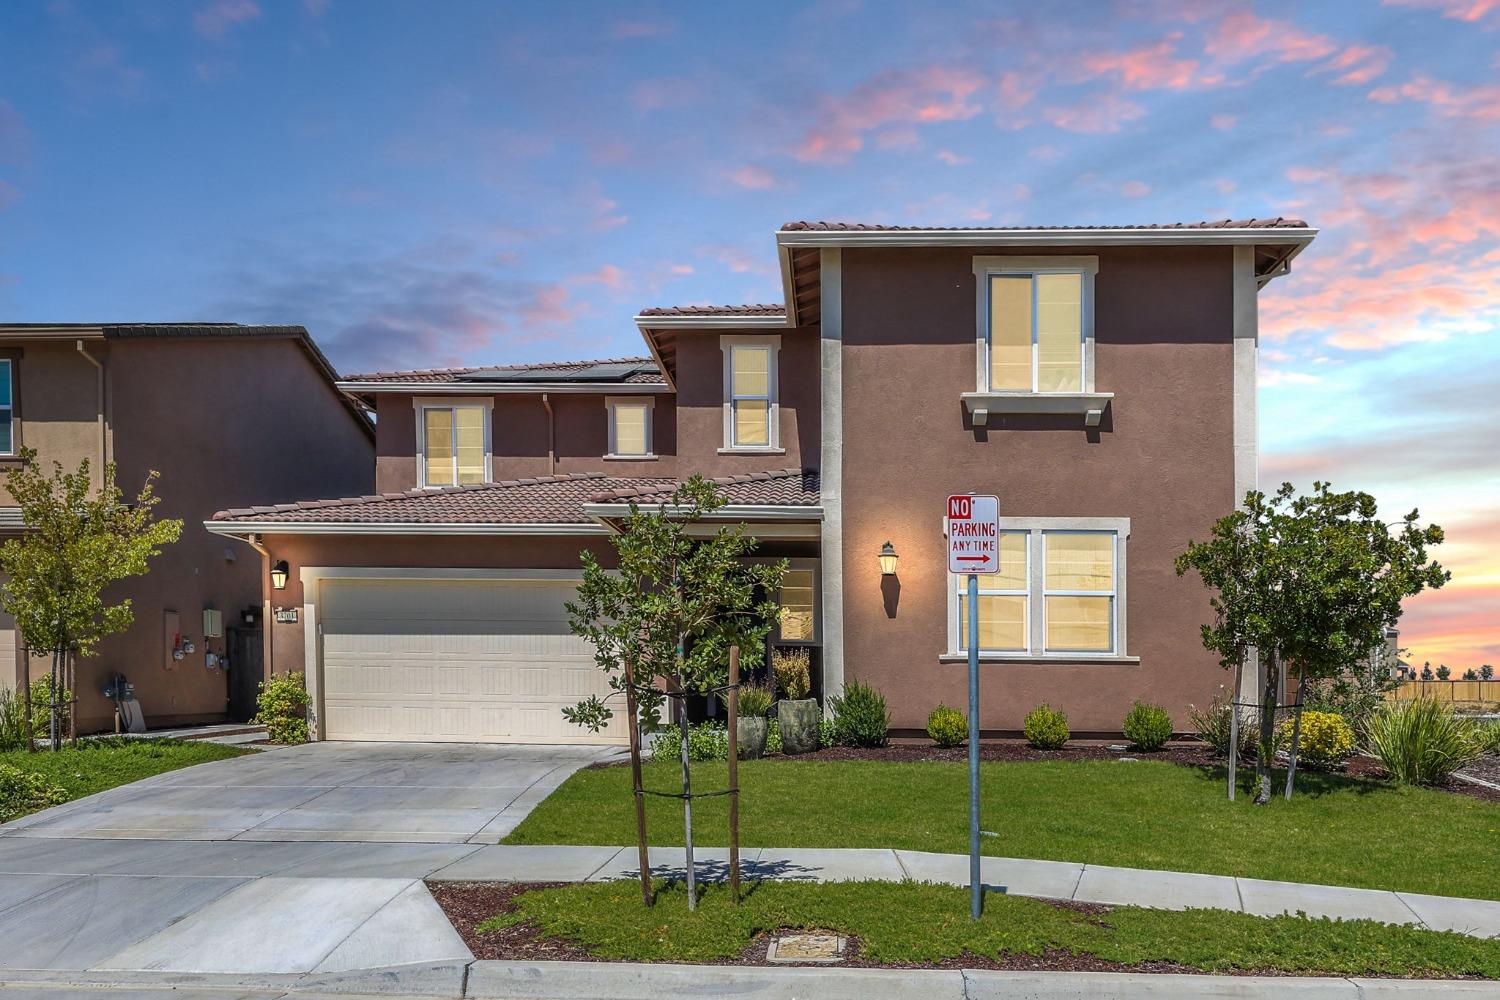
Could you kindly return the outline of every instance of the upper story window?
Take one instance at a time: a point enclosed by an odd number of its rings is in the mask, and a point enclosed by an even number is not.
[[[654,458],[652,420],[654,400],[648,397],[606,397],[608,420],[608,458]]]
[[[14,389],[13,385],[14,363],[9,359],[0,359],[0,455],[15,455],[14,412]]]
[[[1085,413],[1090,425],[1096,425],[1111,394],[1095,392],[1094,373],[1093,296],[1097,257],[994,257],[974,257],[977,296],[976,363],[976,391],[965,395],[965,404],[981,426],[991,411],[1007,413]]]
[[[720,339],[724,355],[724,450],[779,450],[778,431],[778,369],[779,337],[725,336]]]
[[[1123,657],[1125,642],[1123,604],[1125,581],[1124,548],[1130,525],[1127,519],[1091,518],[1002,518],[999,572],[979,575],[978,619],[980,652],[985,655],[1056,658]],[[955,655],[968,651],[967,575],[950,573],[949,648]]]
[[[418,446],[422,487],[433,487],[477,484],[489,481],[489,430],[491,407],[486,403],[427,400],[417,402],[419,435]]]

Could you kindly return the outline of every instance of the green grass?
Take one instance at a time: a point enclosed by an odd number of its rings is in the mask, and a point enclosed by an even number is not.
[[[1493,842],[1500,833],[1500,806],[1455,794],[1303,772],[1293,800],[1256,808],[1245,793],[1234,804],[1225,800],[1223,773],[1153,761],[990,763],[982,766],[983,827],[1000,835],[982,839],[987,854],[1500,899],[1500,865],[1476,846]],[[777,848],[872,847],[967,853],[967,769],[965,764],[763,760],[741,763],[741,844]],[[504,842],[511,844],[632,844],[635,838],[628,766],[581,770],[544,801]],[[683,843],[680,802],[647,796],[649,842],[669,847]],[[727,844],[727,799],[700,799],[693,808],[696,842],[703,845]],[[695,787],[706,791],[726,786],[723,763],[694,764]],[[646,768],[647,787],[670,791],[678,776],[672,765],[652,764]]]
[[[25,771],[41,773],[67,792],[69,801],[165,772],[200,763],[240,756],[254,751],[244,748],[203,742],[165,739],[104,739],[80,740],[77,748],[65,747],[57,752],[43,751],[28,753],[23,750],[0,752],[0,764],[10,765]]]
[[[678,883],[662,888],[655,908],[642,907],[638,882],[622,881],[537,890],[518,896],[515,909],[480,924],[480,932],[527,922],[547,937],[568,941],[601,958],[626,961],[714,961],[736,958],[758,933],[784,928],[818,928],[857,936],[863,956],[884,963],[934,963],[966,956],[1035,956],[1055,950],[1126,964],[1168,962],[1206,971],[1257,970],[1303,974],[1500,977],[1500,942],[1366,921],[1337,921],[1286,916],[1267,918],[1215,910],[1168,911],[1119,906],[1098,917],[1020,897],[990,895],[979,923],[968,920],[968,889],[927,884],[764,882],[748,886],[744,905],[733,907],[726,886],[704,889],[697,913],[686,912],[686,892]]]

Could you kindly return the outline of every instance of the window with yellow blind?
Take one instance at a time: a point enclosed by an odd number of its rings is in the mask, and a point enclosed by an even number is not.
[[[433,487],[477,484],[489,481],[488,468],[488,407],[476,405],[422,405],[420,410],[422,486]]]
[[[988,273],[988,390],[994,392],[1081,392],[1085,389],[1084,312],[1084,275],[1077,271],[1049,273]]]
[[[1081,659],[1134,660],[1126,654],[1124,609],[1126,541],[1129,535],[1129,519],[1096,517],[1001,517],[1000,571],[979,576],[979,653],[1009,659]],[[949,621],[947,658],[961,658],[968,650],[967,574],[950,574],[948,605]]]
[[[720,339],[724,355],[725,413],[724,446],[725,450],[776,450],[779,444],[777,437],[777,361],[779,337],[726,336]]]
[[[813,642],[815,638],[815,603],[814,599],[815,577],[813,569],[789,568],[784,573],[778,597],[778,639],[784,642]]]
[[[651,426],[653,403],[652,399],[609,397],[606,402],[609,423],[608,436],[609,458],[654,458]]]
[[[1000,538],[1000,568],[995,574],[978,574],[978,606],[979,648],[981,652],[1024,653],[1029,649],[1029,533],[1022,531],[1002,531]],[[956,620],[957,650],[967,652],[969,635],[967,589],[967,574],[951,574],[958,593]]]
[[[1085,532],[1043,531],[1044,566],[1043,581],[1044,643],[1047,652],[1109,653],[1114,651],[1114,631],[1116,576],[1116,535],[1112,532]]]

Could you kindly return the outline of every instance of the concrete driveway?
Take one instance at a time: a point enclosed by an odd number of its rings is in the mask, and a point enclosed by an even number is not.
[[[46,811],[0,827],[0,836],[193,840],[328,841],[430,843],[495,843],[576,769],[616,753],[615,748],[554,746],[361,743],[326,742],[276,750],[174,771]]]
[[[613,748],[321,743],[198,765],[47,810],[0,828],[0,970],[306,974],[473,959],[421,881],[496,842],[574,770],[617,752]]]

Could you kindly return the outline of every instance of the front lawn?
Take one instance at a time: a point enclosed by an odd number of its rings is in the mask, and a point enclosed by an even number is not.
[[[1226,802],[1222,771],[1143,760],[983,764],[983,827],[999,836],[982,838],[985,854],[1500,899],[1500,868],[1481,847],[1500,835],[1500,805],[1446,793],[1304,772],[1292,802],[1256,807],[1249,802],[1249,774],[1238,802]],[[872,847],[967,853],[967,767],[961,764],[767,759],[741,763],[741,843],[748,847],[801,848]],[[510,844],[633,844],[635,837],[629,767],[621,765],[585,769],[571,776],[502,842]],[[680,802],[648,795],[648,827],[651,844],[673,846],[683,843]],[[727,798],[709,798],[694,803],[694,829],[699,845],[727,844]],[[724,763],[700,763],[693,766],[695,789],[712,790],[727,784]],[[672,792],[679,773],[670,763],[646,767],[647,787]]]
[[[163,739],[100,738],[80,741],[77,748],[65,747],[57,752],[43,751],[28,753],[23,750],[0,752],[0,765],[9,765],[25,772],[41,774],[51,784],[62,788],[68,801],[165,772],[200,763],[240,756],[255,750],[206,742]],[[0,819],[14,819],[5,803],[0,802]]]
[[[990,963],[1029,968],[1076,968],[1078,955],[1127,967],[1147,965],[1152,971],[1199,970],[1208,972],[1269,971],[1297,974],[1441,977],[1466,976],[1500,977],[1500,942],[1368,921],[1328,921],[1286,916],[1269,918],[1212,910],[1178,912],[1128,907],[1083,911],[1019,897],[990,895],[979,923],[969,921],[967,889],[926,884],[762,882],[749,887],[742,907],[732,906],[727,886],[707,886],[696,913],[686,912],[686,891],[679,883],[662,888],[655,908],[642,907],[638,882],[624,881],[540,889],[517,896],[512,907],[476,927],[481,946],[484,933],[525,925],[544,938],[567,942],[598,958],[627,961],[704,962],[740,960],[760,933],[792,928],[833,930],[857,938],[858,959],[884,964]]]

